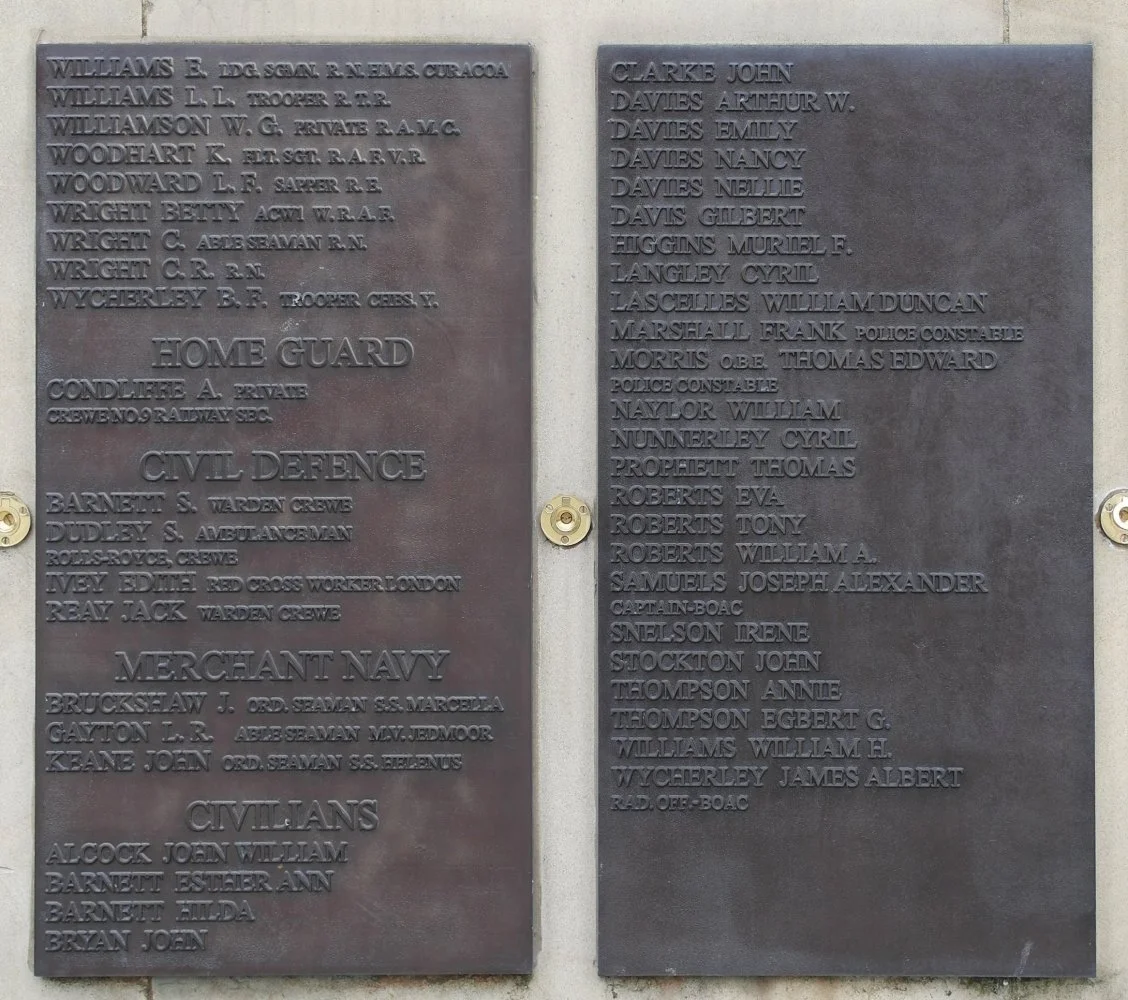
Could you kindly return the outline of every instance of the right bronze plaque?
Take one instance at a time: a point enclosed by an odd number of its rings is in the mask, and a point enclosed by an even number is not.
[[[600,971],[606,975],[1093,976],[1095,959],[1092,621],[1091,302],[1091,51],[1086,47],[602,48],[599,61],[600,309]]]

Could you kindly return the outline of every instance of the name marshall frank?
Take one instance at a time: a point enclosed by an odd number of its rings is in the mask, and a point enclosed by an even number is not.
[[[172,650],[114,651],[117,666],[115,680],[119,682],[261,682],[328,681],[332,670],[336,678],[346,681],[410,681],[417,673],[430,681],[441,682],[451,653],[449,649],[415,648],[383,648],[356,650],[288,650]]]

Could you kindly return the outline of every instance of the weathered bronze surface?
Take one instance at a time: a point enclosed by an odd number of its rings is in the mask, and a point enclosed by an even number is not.
[[[1088,48],[603,48],[599,59],[600,313],[600,970],[605,974],[1082,976],[1094,974],[1091,417],[1090,54]]]
[[[531,968],[530,550],[530,50],[514,46],[154,45],[46,46],[39,49],[38,620],[36,972],[45,975],[424,973],[523,973]]]

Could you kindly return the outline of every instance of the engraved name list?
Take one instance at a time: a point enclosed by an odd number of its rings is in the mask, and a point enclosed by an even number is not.
[[[602,49],[600,65],[600,736],[601,968],[607,974],[1029,974],[1083,974],[1093,964],[1090,451],[1089,69],[1087,49]]]
[[[518,972],[531,963],[529,400],[529,51],[485,46],[176,46],[42,46],[39,51],[38,608],[36,969],[43,975]]]

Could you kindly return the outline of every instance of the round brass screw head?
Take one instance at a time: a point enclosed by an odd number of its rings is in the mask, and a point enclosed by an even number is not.
[[[31,526],[31,516],[30,509],[16,494],[6,491],[0,491],[0,549],[13,547],[21,542],[27,535]]]
[[[590,532],[591,524],[591,509],[588,503],[570,495],[558,495],[542,507],[540,515],[540,527],[546,538],[554,544],[564,547],[570,547],[584,540]]]
[[[1100,525],[1103,532],[1110,540],[1119,545],[1128,545],[1128,490],[1118,490],[1108,495],[1102,502],[1100,510]]]

